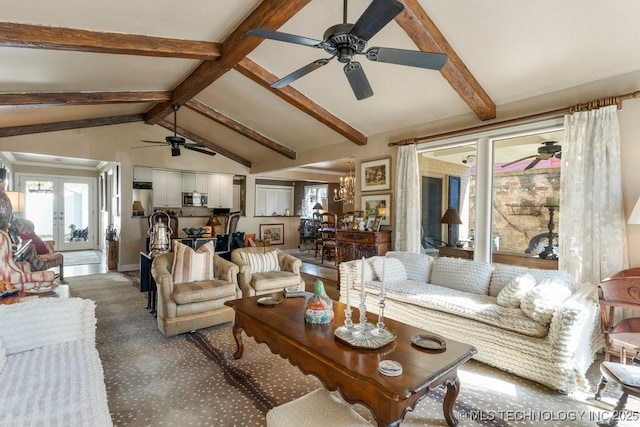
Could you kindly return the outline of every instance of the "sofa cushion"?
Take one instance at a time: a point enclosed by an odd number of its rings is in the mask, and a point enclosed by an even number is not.
[[[521,300],[525,294],[534,288],[536,284],[535,278],[529,273],[515,277],[510,283],[501,290],[497,297],[497,304],[505,307],[516,308],[520,307]]]
[[[520,305],[523,312],[528,316],[534,320],[544,324],[550,323],[556,310],[566,299],[570,297],[572,292],[568,286],[550,280],[537,285],[523,296]]]
[[[221,280],[205,280],[176,284],[174,285],[173,296],[174,301],[178,304],[185,304],[223,298],[236,295],[236,285],[230,282]]]
[[[395,258],[399,259],[402,263],[406,271],[407,279],[427,283],[429,282],[433,260],[431,256],[424,254],[415,253],[400,251],[390,251],[386,253],[386,257]]]
[[[6,353],[1,339],[0,342],[0,375],[1,375],[6,365],[7,358],[6,360]]]
[[[430,283],[461,291],[472,292],[478,294],[487,294],[491,275],[491,265],[458,258],[444,257],[440,257],[434,261],[431,274]]]
[[[276,290],[280,290],[286,287],[300,284],[300,276],[295,273],[287,271],[272,271],[270,272],[265,272],[253,274],[253,278],[251,284],[257,293],[264,293],[265,291]]]
[[[361,277],[364,271],[364,282],[371,281],[375,279],[375,274],[373,268],[373,261],[377,258],[381,258],[376,256],[376,257],[369,258],[362,260],[355,260],[356,278],[355,282],[359,285],[362,281]],[[364,270],[363,269],[363,261],[364,263]]]
[[[490,325],[532,337],[545,337],[548,333],[548,326],[534,320],[528,316],[520,309],[503,307],[496,304],[496,297],[461,291],[437,285],[408,280],[404,282],[385,284],[385,291],[387,298],[408,304],[407,311],[420,311],[417,307],[440,311],[473,320],[479,322],[478,329],[485,328],[480,324]],[[371,282],[366,284],[368,289],[380,291],[380,282]]]
[[[173,248],[174,256],[171,270],[174,283],[186,283],[196,281],[214,279],[213,262],[213,256],[214,254],[212,242],[208,242],[200,247],[195,251],[191,247],[176,240],[173,244]]]
[[[244,261],[251,266],[252,273],[260,273],[274,271],[279,271],[281,270],[278,258],[277,251],[270,251],[262,253],[241,252],[240,255],[243,260]]]
[[[574,282],[573,277],[568,273],[555,270],[535,269],[517,266],[496,263],[492,274],[489,289],[489,295],[497,296],[502,289],[516,277],[529,273],[535,278],[537,284],[547,280],[555,280],[559,283],[564,283],[572,289]]]
[[[385,283],[405,281],[407,280],[407,274],[403,264],[400,260],[396,258],[377,257],[372,261],[373,269],[378,280],[382,282],[384,274]]]

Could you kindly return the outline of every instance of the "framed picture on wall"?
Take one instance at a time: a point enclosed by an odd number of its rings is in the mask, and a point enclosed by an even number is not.
[[[365,212],[365,218],[373,218],[380,217],[380,225],[391,225],[391,194],[381,194],[377,195],[365,195],[361,196],[361,207]]]
[[[279,245],[284,244],[284,224],[260,224],[259,228],[260,236],[261,240],[269,240],[272,245]]]
[[[373,160],[360,163],[360,173],[361,191],[371,191],[390,190],[390,182],[391,170],[390,166],[391,160],[390,158],[382,158],[384,159]]]

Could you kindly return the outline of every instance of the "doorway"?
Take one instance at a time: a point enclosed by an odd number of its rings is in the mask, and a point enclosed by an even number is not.
[[[25,195],[25,209],[23,216],[35,223],[35,231],[43,240],[50,239],[55,241],[55,246],[58,251],[81,250],[94,249],[96,245],[96,178],[59,176],[31,175],[16,174],[19,188]]]
[[[443,182],[442,178],[422,176],[421,196],[422,228],[423,231],[422,242],[424,249],[431,249],[437,247],[442,241],[442,230],[441,217],[442,219]]]

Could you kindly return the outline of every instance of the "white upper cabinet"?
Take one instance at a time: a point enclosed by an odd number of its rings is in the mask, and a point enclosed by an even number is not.
[[[231,209],[233,205],[233,175],[215,174],[209,174],[208,199],[208,207],[215,208],[227,208]]]
[[[182,172],[182,192],[189,192],[208,193],[209,185],[209,174],[189,172]]]
[[[153,182],[153,169],[151,168],[138,166],[134,166],[133,171],[133,182]]]
[[[153,201],[154,207],[182,207],[182,172],[178,171],[164,170],[153,169],[152,177],[153,181]]]

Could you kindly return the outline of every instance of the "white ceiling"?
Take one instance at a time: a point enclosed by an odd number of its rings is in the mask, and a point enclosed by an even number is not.
[[[499,109],[506,104],[570,88],[577,88],[561,107],[581,100],[578,85],[640,70],[640,25],[640,2],[633,0],[543,0],[532,2],[505,0],[418,0],[421,5]],[[368,137],[470,113],[470,109],[439,72],[361,60],[375,95],[357,102],[342,71],[342,65],[335,61],[293,83],[294,88]],[[36,0],[27,1],[4,0],[0,21],[208,41],[221,42],[261,3],[257,0],[193,0],[186,2],[159,0],[62,1]],[[200,64],[197,60],[0,47],[0,94],[22,92],[172,90]],[[232,69],[196,96],[197,100],[300,154],[324,145],[344,144],[356,148],[355,144]],[[80,106],[0,106],[0,127],[5,127],[147,112],[151,103]],[[274,152],[183,107],[178,114],[179,125],[257,164],[268,161]],[[279,77],[327,55],[323,50],[274,41],[263,41],[248,57]],[[342,0],[313,0],[279,30],[320,39],[327,27],[342,22]],[[416,49],[415,45],[394,20],[368,42],[370,46]],[[354,22],[371,1],[350,0],[348,12],[349,22]],[[327,150],[325,161],[340,160],[339,170],[348,169],[348,160],[334,150]],[[635,73],[631,85],[640,86]],[[616,86],[609,95],[618,95]]]

